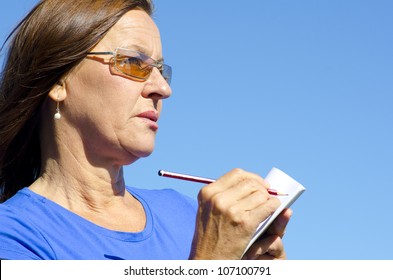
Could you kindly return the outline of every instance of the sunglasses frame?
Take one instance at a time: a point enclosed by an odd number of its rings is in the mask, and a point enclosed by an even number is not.
[[[120,73],[138,80],[139,81],[145,81],[150,77],[152,70],[153,72],[153,67],[157,68],[163,77],[169,85],[171,83],[172,73],[172,67],[160,61],[158,61],[148,56],[141,52],[118,47],[114,52],[107,51],[99,52],[89,52],[88,55],[112,55],[111,60],[115,69]],[[146,67],[150,66],[151,69],[146,77],[142,77],[130,74],[123,71],[118,67],[117,63],[119,63],[117,59],[120,57],[138,58],[148,65]]]

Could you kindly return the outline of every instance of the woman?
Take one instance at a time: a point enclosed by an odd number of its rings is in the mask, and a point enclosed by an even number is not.
[[[258,176],[236,168],[203,188],[197,203],[171,190],[141,190],[125,186],[122,167],[152,153],[163,99],[170,97],[171,67],[163,63],[160,34],[151,17],[152,5],[149,0],[42,0],[27,16],[12,34],[8,58],[1,81],[0,125],[0,168],[2,203],[0,207],[0,258],[13,259],[239,259],[258,224],[272,213],[279,205],[279,200],[267,194],[268,184]],[[281,238],[291,213],[288,209],[277,219],[267,235],[248,250],[244,257],[250,259],[284,259],[285,255]]]

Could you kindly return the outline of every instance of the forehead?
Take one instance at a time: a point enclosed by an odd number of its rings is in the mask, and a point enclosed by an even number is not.
[[[104,51],[113,50],[119,47],[134,49],[140,51],[150,56],[161,56],[161,42],[159,30],[150,16],[146,12],[136,9],[128,12],[113,26],[93,51]]]

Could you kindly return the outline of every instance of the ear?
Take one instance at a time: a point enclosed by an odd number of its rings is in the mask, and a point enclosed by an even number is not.
[[[65,100],[67,96],[66,87],[65,83],[63,81],[59,81],[53,86],[48,95],[53,101],[58,102],[58,101],[60,102]]]

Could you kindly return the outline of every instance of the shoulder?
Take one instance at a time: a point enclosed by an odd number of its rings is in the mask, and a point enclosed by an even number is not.
[[[12,207],[12,205],[3,204],[0,205],[0,258],[9,259],[40,259],[28,248],[30,243],[29,239],[36,239],[36,229],[27,216],[18,211],[18,207]]]
[[[32,201],[30,196],[26,189],[22,189],[16,194],[12,197],[0,205],[0,219],[2,223],[0,223],[1,231],[2,232],[8,227],[4,226],[7,224],[16,225],[23,225],[30,222],[29,216],[31,212],[32,205]]]
[[[41,258],[37,252],[45,247],[46,242],[40,231],[33,220],[40,218],[35,216],[39,213],[34,201],[27,190],[23,189],[16,194],[16,195],[0,205],[0,258],[9,259],[39,259]]]

